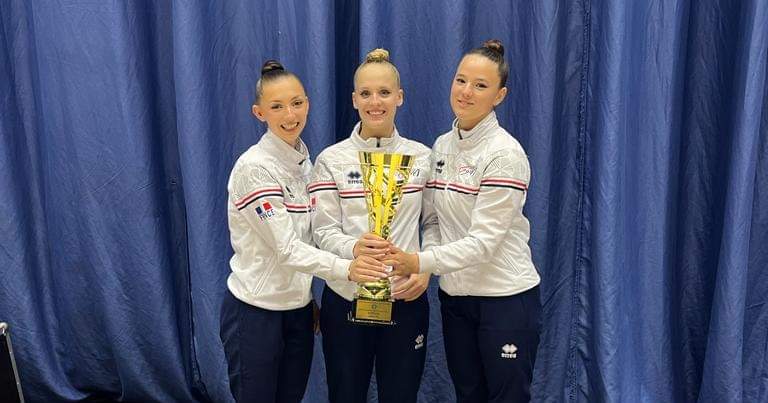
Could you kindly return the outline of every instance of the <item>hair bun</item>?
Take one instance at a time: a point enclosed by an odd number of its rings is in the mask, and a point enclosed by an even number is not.
[[[275,60],[267,60],[264,64],[261,70],[261,75],[263,76],[271,72],[276,71],[284,71],[285,69],[281,63]]]
[[[504,47],[500,40],[496,39],[491,39],[483,42],[482,47],[490,50],[498,54],[503,57],[504,55]]]
[[[389,62],[389,52],[385,49],[381,48],[377,48],[367,53],[365,59],[365,63],[372,63]]]

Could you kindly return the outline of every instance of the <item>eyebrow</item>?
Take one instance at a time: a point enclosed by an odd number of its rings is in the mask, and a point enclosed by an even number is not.
[[[289,102],[299,99],[303,100],[304,96],[300,95],[298,95],[288,100],[287,102]],[[286,102],[281,99],[272,99],[267,102],[276,103],[281,103]]]
[[[474,79],[476,81],[481,81],[486,83],[490,83],[490,80],[487,79],[483,77],[479,77]],[[467,76],[463,74],[457,74],[455,78],[462,78],[467,79]]]

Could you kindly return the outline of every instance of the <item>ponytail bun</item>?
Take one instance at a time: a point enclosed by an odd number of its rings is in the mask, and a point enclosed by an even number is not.
[[[498,66],[498,72],[500,80],[499,88],[505,87],[509,72],[509,67],[504,58],[504,47],[499,39],[491,39],[483,42],[481,46],[471,50],[464,55],[465,57],[469,55],[478,55],[484,57],[493,62]]]
[[[257,81],[255,91],[254,105],[259,105],[263,91],[263,86],[267,83],[286,77],[294,77],[300,84],[301,82],[298,77],[294,74],[286,70],[282,64],[275,60],[271,59],[264,62],[261,71],[261,78]]]
[[[400,88],[400,78],[398,70],[392,63],[389,58],[389,51],[382,48],[376,48],[367,53],[363,62],[355,71],[354,78],[355,88],[357,88],[358,77],[360,72],[365,66],[374,65],[383,65],[389,67],[394,75],[398,88]]]
[[[381,48],[377,48],[367,53],[364,63],[378,63],[389,62],[389,52],[385,49]]]
[[[285,71],[285,69],[281,63],[275,60],[267,60],[264,64],[261,70],[261,75],[262,77],[272,72],[279,71]]]
[[[483,42],[482,47],[487,49],[495,53],[498,53],[500,57],[504,57],[504,47],[500,40],[495,39],[491,39]]]

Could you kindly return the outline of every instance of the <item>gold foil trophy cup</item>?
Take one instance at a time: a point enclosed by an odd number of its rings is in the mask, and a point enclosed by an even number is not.
[[[368,212],[369,231],[385,239],[389,238],[392,223],[403,196],[403,188],[408,182],[414,158],[410,155],[391,153],[359,151],[358,155],[361,167],[366,204]],[[349,318],[353,322],[374,325],[393,325],[392,315],[394,299],[392,295],[390,279],[382,279],[377,281],[358,284],[354,297],[353,308]]]

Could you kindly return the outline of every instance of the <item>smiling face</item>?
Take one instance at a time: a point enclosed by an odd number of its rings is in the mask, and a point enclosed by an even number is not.
[[[473,128],[492,111],[495,106],[502,102],[507,92],[506,87],[499,88],[500,84],[500,78],[498,70],[498,65],[489,59],[480,55],[471,54],[463,58],[457,69],[451,89],[450,100],[451,107],[457,118],[460,129],[469,130]]]
[[[295,146],[306,124],[309,108],[309,102],[302,85],[298,79],[292,76],[287,76],[264,83],[258,105],[252,105],[252,112],[260,121],[265,122],[273,133],[290,145]]]
[[[361,121],[361,133],[362,138],[377,137],[389,137],[394,129],[394,121],[397,109],[403,102],[403,92],[399,86],[397,78],[392,66],[384,63],[372,63],[366,65],[358,72],[355,82],[355,90],[352,95],[354,109],[358,110]]]

